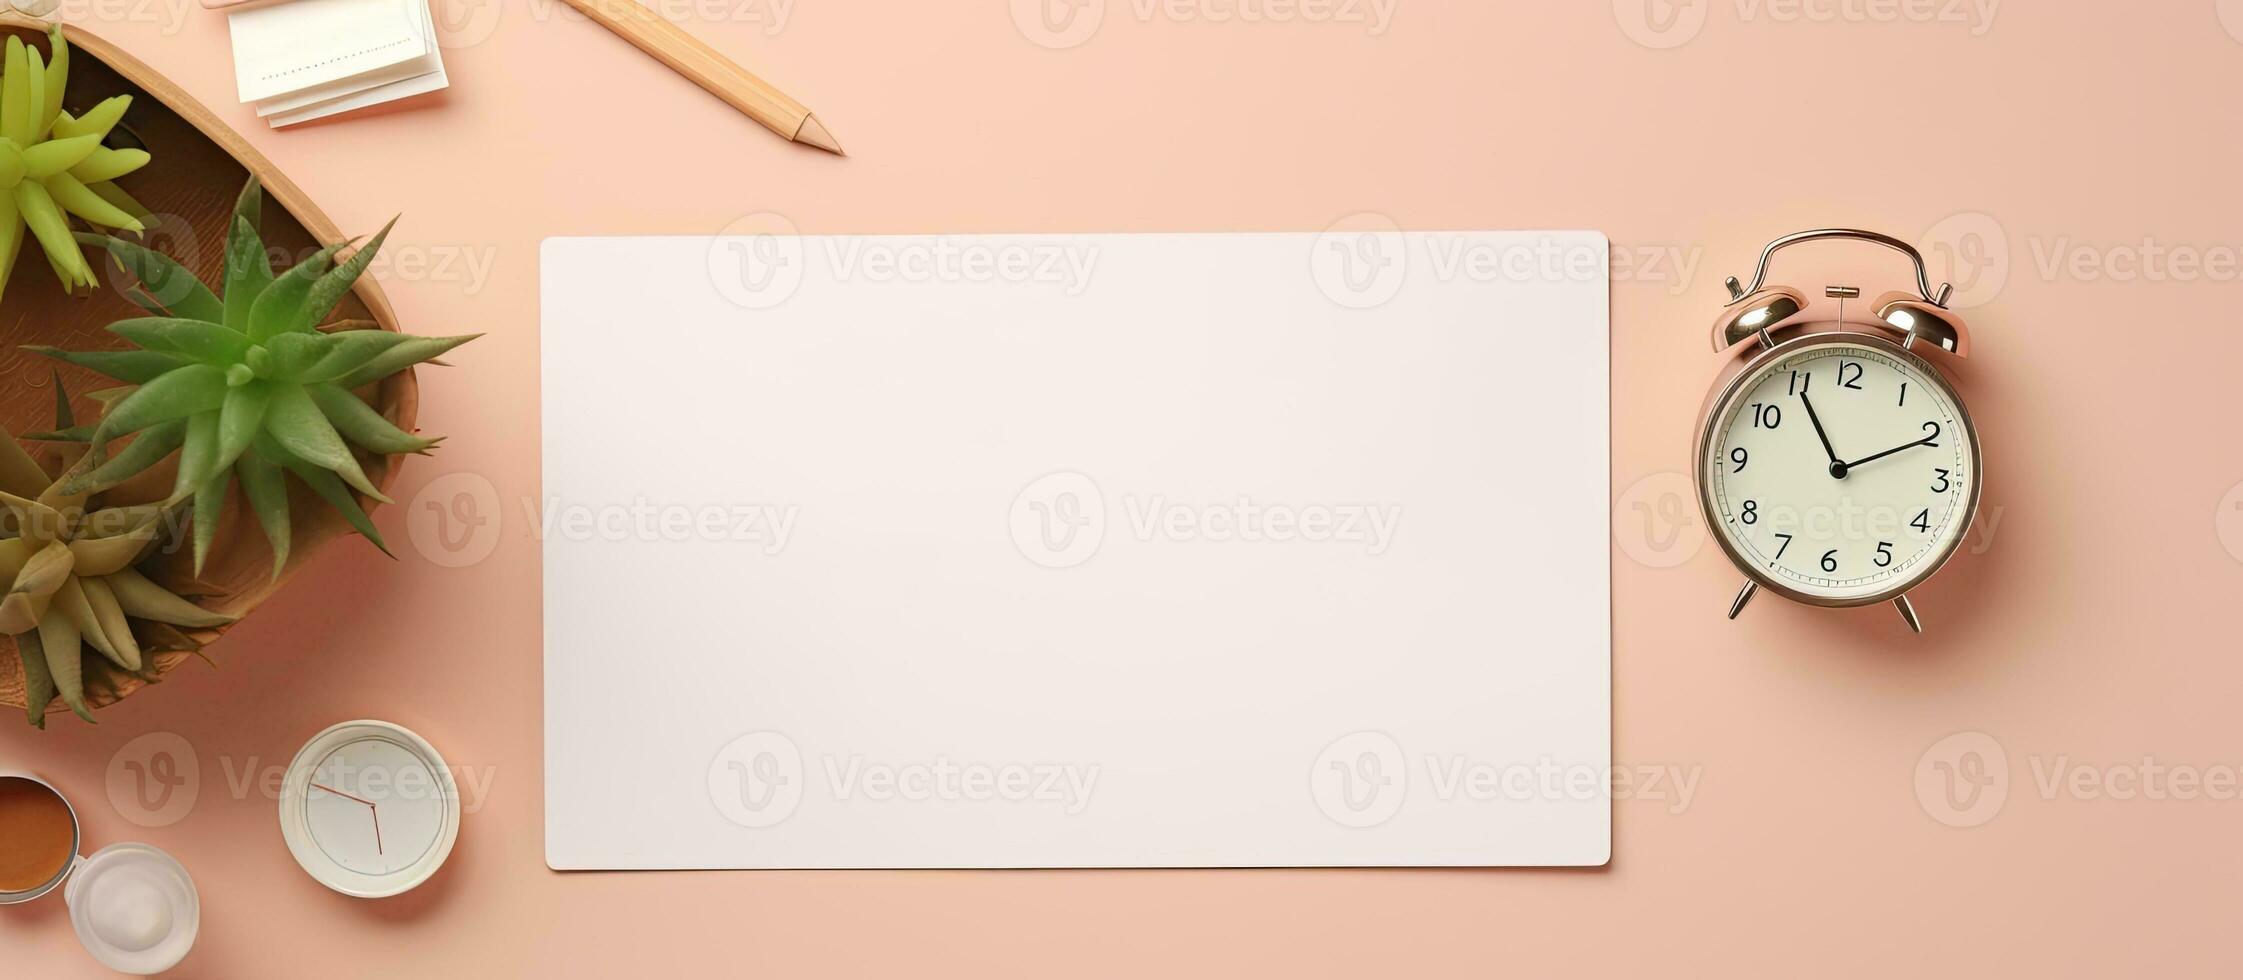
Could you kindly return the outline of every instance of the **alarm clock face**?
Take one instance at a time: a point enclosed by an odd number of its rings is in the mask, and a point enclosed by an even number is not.
[[[332,889],[359,897],[380,897],[406,891],[424,881],[446,859],[456,839],[460,810],[455,783],[435,749],[410,731],[386,723],[366,721],[338,725],[317,736],[299,752],[284,780],[281,807],[283,834],[293,855],[309,874]]]
[[[1980,472],[1977,438],[1963,405],[1943,377],[1921,359],[1881,339],[1857,334],[1821,334],[1788,342],[1762,355],[1732,383],[1709,417],[1699,467],[1700,493],[1709,522],[1730,557],[1762,584],[1794,599],[1822,605],[1854,605],[1882,601],[1904,592],[1937,569],[1959,544],[1976,509]]]

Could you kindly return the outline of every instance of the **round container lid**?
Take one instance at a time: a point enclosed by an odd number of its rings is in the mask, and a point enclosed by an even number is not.
[[[132,975],[157,974],[177,964],[192,947],[199,927],[199,898],[188,872],[169,854],[147,844],[123,843],[108,846],[81,860],[64,890],[76,936],[94,958],[108,968]]]

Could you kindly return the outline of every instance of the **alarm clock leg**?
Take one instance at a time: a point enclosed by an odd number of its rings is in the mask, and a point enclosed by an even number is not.
[[[1734,620],[1757,592],[1758,586],[1756,582],[1748,580],[1736,596],[1728,612],[1728,618]]]
[[[1913,632],[1920,634],[1923,630],[1919,619],[1908,598],[1904,594],[1893,599],[1894,605]]]

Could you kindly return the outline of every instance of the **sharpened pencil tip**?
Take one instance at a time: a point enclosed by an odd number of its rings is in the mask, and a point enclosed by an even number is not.
[[[838,155],[847,156],[840,144],[814,115],[806,115],[801,125],[793,138],[797,142],[805,143]]]

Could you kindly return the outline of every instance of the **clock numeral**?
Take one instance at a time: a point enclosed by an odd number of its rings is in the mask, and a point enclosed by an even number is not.
[[[1928,508],[1919,511],[1921,512],[1909,523],[1911,527],[1921,532],[1929,532],[1930,528],[1928,521]]]
[[[1838,566],[1835,556],[1835,549],[1824,552],[1820,560],[1820,568],[1827,573],[1836,571]]]
[[[1942,431],[1940,426],[1935,422],[1927,421],[1922,427],[1929,431],[1921,445],[1936,448],[1939,444],[1935,441]]]
[[[1782,415],[1779,405],[1760,403],[1752,403],[1753,427],[1760,428],[1775,429],[1779,427]]]
[[[1777,553],[1773,556],[1775,560],[1780,560],[1784,552],[1793,538],[1793,535],[1781,532],[1777,532],[1774,536],[1782,540]]]
[[[1952,487],[1949,479],[1950,470],[1942,468],[1935,468],[1935,482],[1931,488],[1933,492],[1942,493],[1946,492]]]
[[[1790,373],[1790,383],[1787,389],[1787,395],[1795,395],[1807,391],[1811,382],[1812,372],[1804,374],[1795,370]]]
[[[1841,387],[1860,391],[1862,387],[1859,383],[1863,376],[1865,370],[1859,362],[1841,361],[1839,368],[1838,383]],[[1847,374],[1850,368],[1852,374]]]
[[[1876,548],[1878,557],[1874,561],[1879,568],[1888,567],[1892,564],[1893,556],[1891,549],[1891,543],[1881,541]]]
[[[1750,454],[1742,447],[1736,447],[1731,450],[1729,457],[1734,465],[1733,473],[1741,472],[1746,466]]]
[[[1897,405],[1901,407],[1905,407],[1905,402],[1908,386],[1908,382],[1904,380],[1900,386],[1899,399]]]
[[[1742,505],[1741,516],[1742,522],[1747,525],[1756,524],[1758,520],[1757,505],[1755,500],[1745,500]]]

